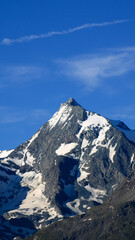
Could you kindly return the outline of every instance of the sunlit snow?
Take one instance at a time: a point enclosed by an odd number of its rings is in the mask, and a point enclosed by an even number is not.
[[[69,144],[62,143],[59,148],[55,151],[57,155],[65,155],[73,150],[78,144],[76,143],[67,143]]]
[[[3,150],[5,151],[0,151],[0,158],[4,158],[8,156],[12,151],[15,151],[13,150]]]
[[[98,146],[107,148],[110,142],[109,143],[109,140],[107,144],[103,144],[103,140],[104,142],[106,132],[109,130],[110,126],[111,125],[106,125],[108,126],[104,126],[99,132],[99,134],[97,138],[93,140],[92,145],[93,147],[91,152],[90,155],[94,154],[98,149]]]
[[[106,195],[106,190],[104,190],[96,189],[92,187],[89,185],[88,185],[84,187],[88,190],[87,191],[91,192],[93,198],[95,198],[95,199],[103,196]]]
[[[83,212],[79,209],[80,203],[80,199],[75,199],[74,201],[66,203],[67,207],[77,214],[82,214]]]
[[[110,144],[109,151],[109,157],[112,162],[114,162],[113,158],[114,158],[116,151],[115,151],[117,144],[117,142],[113,148]]]
[[[79,172],[80,170],[80,175],[77,179],[77,181],[78,183],[87,178],[87,177],[90,173],[85,171],[86,169],[83,165],[81,168],[80,166]]]
[[[134,152],[131,158],[131,164],[133,162],[135,158],[135,155]]]
[[[39,213],[48,212],[50,216],[48,220],[51,219],[55,218],[56,216],[59,217],[63,217],[59,214],[58,214],[54,208],[50,206],[50,204],[48,200],[45,196],[44,194],[45,188],[45,182],[42,182],[42,175],[41,173],[37,173],[33,171],[29,172],[28,172],[19,175],[22,177],[21,186],[23,187],[25,186],[30,188],[30,189],[27,194],[26,198],[22,201],[18,209],[14,209],[14,210],[8,212],[12,218],[14,217],[14,213],[19,213],[27,215],[30,215],[39,212]]]
[[[63,123],[66,122],[66,121],[68,118],[72,110],[72,108],[70,106],[62,104],[59,110],[59,111],[56,112],[53,116],[48,122],[49,124],[50,130],[54,127],[59,123]]]
[[[83,149],[87,147],[88,145],[89,147],[89,142],[85,137],[82,142],[81,149]]]
[[[93,114],[93,113],[87,111],[87,114],[88,118],[84,121],[81,122],[80,120],[79,123],[81,126],[81,128],[79,132],[76,136],[78,137],[76,138],[80,138],[80,136],[83,131],[87,131],[89,127],[94,128],[98,126],[102,128],[106,126],[106,128],[109,124],[107,120],[103,117],[97,114]]]

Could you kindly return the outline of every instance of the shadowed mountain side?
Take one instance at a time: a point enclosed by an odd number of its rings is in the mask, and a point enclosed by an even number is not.
[[[27,194],[27,192],[31,189],[27,188],[29,187],[21,186],[22,177],[19,176],[16,172],[9,169],[5,166],[0,166],[0,172],[1,174],[0,179],[1,183],[0,185],[2,194],[4,191],[5,193],[4,197],[1,193],[0,200],[0,215],[4,214],[4,215],[6,219],[6,212],[10,210],[11,212],[13,209],[17,209],[25,198],[26,198]],[[4,207],[2,208],[1,206],[5,203]],[[8,189],[8,191],[5,190]],[[16,196],[17,194],[17,198]]]
[[[22,228],[26,229],[26,234],[29,228],[29,232],[34,233],[36,229],[32,221],[24,216],[19,216],[17,220],[15,210],[19,208],[22,203],[24,199],[26,199],[27,194],[30,189],[27,187],[21,185],[22,177],[19,176],[15,171],[11,170],[5,166],[1,166],[0,169],[1,174],[0,181],[1,192],[5,194],[1,194],[0,199],[0,239],[9,239],[7,240],[14,239],[12,235],[13,234],[15,235],[13,236],[18,236],[18,234],[22,237],[24,236],[21,231],[21,227]],[[13,210],[14,218],[10,218],[10,212],[11,214]],[[19,233],[16,232],[16,228],[18,228],[18,232]],[[12,227],[12,233],[10,235],[11,229]],[[5,205],[4,206],[4,207],[1,206]]]
[[[53,224],[48,227],[41,230],[32,236],[26,239],[29,240],[98,240],[120,240],[118,239],[127,240],[134,240],[135,238],[135,186],[135,171],[133,171],[112,194],[111,196],[107,198],[103,205],[98,206],[94,207],[85,214],[78,216],[66,219],[62,221]]]

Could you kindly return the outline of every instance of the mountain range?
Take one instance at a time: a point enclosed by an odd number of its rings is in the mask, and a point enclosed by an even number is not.
[[[84,109],[71,97],[66,103],[61,104],[59,109],[48,122],[39,129],[30,139],[13,150],[0,152],[0,233],[1,240],[12,239],[18,236],[22,238],[29,236],[39,229],[47,226],[54,222],[58,222],[67,217],[73,217],[69,219],[74,219],[76,215],[80,215],[76,219],[81,218],[86,212],[86,216],[93,209],[102,209],[102,203],[108,199],[115,190],[135,168],[135,131],[130,129],[122,122],[108,119],[98,114]],[[70,238],[74,240],[80,238]]]

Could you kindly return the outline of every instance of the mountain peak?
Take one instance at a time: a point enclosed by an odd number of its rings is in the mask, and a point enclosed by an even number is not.
[[[71,97],[66,103],[66,104],[74,106],[81,106]]]
[[[43,127],[26,142],[17,147],[11,154],[7,156],[7,152],[0,152],[0,203],[1,207],[0,224],[0,239],[14,239],[16,236],[25,237],[37,229],[56,221],[66,216],[70,216],[84,213],[94,205],[98,205],[102,203],[107,196],[116,188],[130,171],[135,168],[135,144],[124,136],[129,132],[130,137],[132,131],[127,129],[124,125],[121,126],[119,121],[113,122],[94,112],[87,111],[83,108],[71,97],[67,102],[63,103],[56,113],[52,117]],[[131,191],[131,198],[134,193]]]

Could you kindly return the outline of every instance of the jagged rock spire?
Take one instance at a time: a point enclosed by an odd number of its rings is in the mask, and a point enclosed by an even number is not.
[[[71,97],[66,103],[73,106],[81,106]]]

